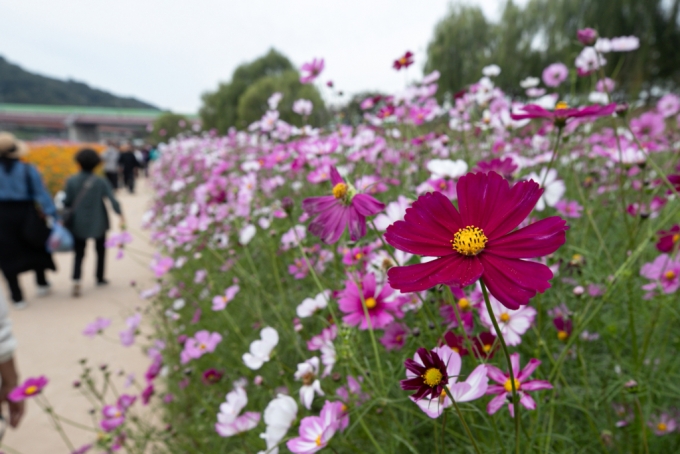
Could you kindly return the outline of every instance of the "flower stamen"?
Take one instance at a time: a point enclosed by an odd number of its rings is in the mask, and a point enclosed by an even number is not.
[[[508,392],[512,392],[512,382],[510,378],[509,378],[505,381],[504,385],[504,389]],[[515,389],[518,391],[520,389],[520,385],[521,385],[520,381],[515,378],[514,381]]]
[[[347,184],[343,183],[338,183],[333,187],[332,192],[333,196],[337,199],[342,199],[347,195],[348,189]]]
[[[376,299],[372,297],[369,297],[365,299],[365,304],[367,309],[372,309],[376,307],[377,303]]]
[[[450,241],[453,249],[462,255],[471,256],[479,254],[485,247],[488,239],[484,233],[480,228],[472,226],[468,226],[459,230],[454,234],[454,239]]]
[[[435,368],[430,368],[421,376],[424,382],[427,386],[434,387],[440,384],[443,378],[443,374],[439,369]]]

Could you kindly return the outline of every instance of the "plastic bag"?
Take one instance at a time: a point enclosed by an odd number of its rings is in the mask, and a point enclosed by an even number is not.
[[[49,252],[68,252],[73,250],[74,244],[74,239],[71,233],[62,225],[58,223],[54,223],[52,230],[47,242],[47,248]]]

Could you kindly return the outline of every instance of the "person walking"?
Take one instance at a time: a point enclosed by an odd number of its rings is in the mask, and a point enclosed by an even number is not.
[[[120,153],[111,140],[101,156],[104,163],[104,169],[105,175],[111,185],[114,192],[118,189],[119,173],[119,166],[118,164]]]
[[[122,168],[124,183],[128,190],[133,195],[135,187],[135,169],[141,166],[140,164],[131,148],[129,144],[123,144],[121,147],[121,152],[118,163]]]
[[[28,150],[24,142],[19,141],[10,133],[0,132],[0,266],[10,291],[14,308],[23,309],[27,306],[18,280],[19,274],[31,270],[35,272],[38,297],[49,294],[50,287],[45,274],[46,270],[56,270],[55,265],[45,246],[49,231],[42,216],[57,218],[56,208],[44,185],[40,174],[36,168],[19,160]],[[42,213],[38,212],[36,202],[40,205]]]
[[[104,201],[104,197],[108,199],[113,209],[120,217],[121,226],[125,224],[120,205],[113,193],[111,186],[108,181],[94,174],[94,169],[101,163],[101,159],[95,150],[85,148],[79,151],[75,158],[82,171],[69,178],[66,183],[64,206],[70,209],[70,215],[67,220],[66,225],[74,237],[73,293],[74,298],[80,296],[81,290],[80,283],[87,239],[94,239],[97,253],[96,280],[98,287],[109,283],[105,278],[105,250],[106,232],[110,226],[107,210]]]
[[[6,414],[2,408],[3,403],[7,405],[9,412],[9,424],[12,428],[16,428],[23,416],[25,409],[25,401],[16,402],[9,400],[8,396],[11,391],[19,385],[18,375],[14,360],[14,355],[17,343],[12,331],[11,324],[8,314],[7,304],[5,299],[0,293],[0,378],[1,382],[0,387],[0,414]]]

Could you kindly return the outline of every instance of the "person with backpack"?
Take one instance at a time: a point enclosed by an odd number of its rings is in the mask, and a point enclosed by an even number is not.
[[[112,208],[120,217],[121,227],[125,223],[119,202],[115,197],[110,182],[94,174],[94,170],[102,161],[98,153],[91,149],[81,149],[74,158],[81,168],[81,172],[69,178],[66,183],[64,204],[65,208],[64,221],[65,225],[71,232],[74,238],[73,297],[79,297],[81,292],[80,282],[82,271],[82,262],[84,258],[87,239],[94,239],[97,253],[96,280],[98,286],[109,284],[105,277],[105,250],[106,232],[110,228],[108,213],[103,199],[108,198]]]
[[[28,153],[28,148],[24,142],[18,140],[10,133],[0,131],[0,266],[10,291],[14,309],[23,309],[27,307],[18,278],[19,274],[28,271],[35,271],[38,296],[44,296],[50,293],[50,285],[46,279],[45,270],[56,270],[51,254],[47,252],[46,243],[50,233],[47,218],[57,219],[56,208],[42,180],[40,173],[34,166],[21,162],[19,158]]]

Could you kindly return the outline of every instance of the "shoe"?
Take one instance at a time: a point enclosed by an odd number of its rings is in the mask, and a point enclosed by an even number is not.
[[[96,284],[98,286],[105,286],[109,284],[109,281],[105,279],[101,279],[103,280],[98,280]]]
[[[51,287],[48,283],[48,285],[38,285],[36,295],[39,297],[43,297],[48,296],[51,292]]]
[[[81,289],[80,284],[79,282],[75,282],[73,285],[72,294],[73,297],[79,297],[81,294]]]
[[[23,310],[27,308],[28,306],[28,304],[24,301],[23,300],[18,302],[13,302],[13,307],[17,310]]]

